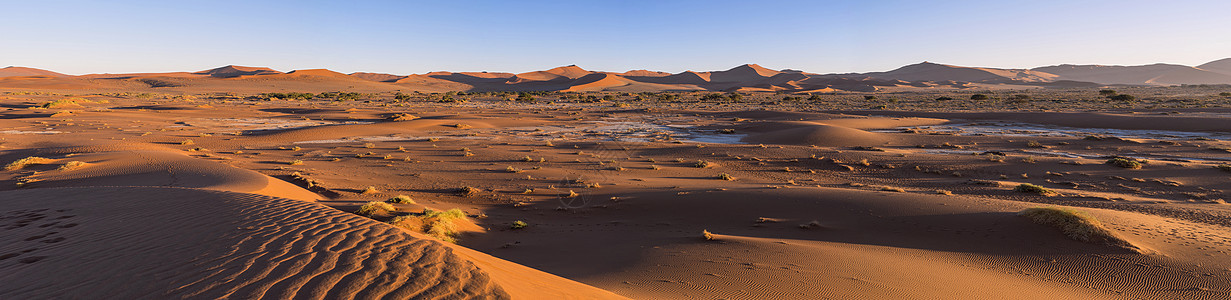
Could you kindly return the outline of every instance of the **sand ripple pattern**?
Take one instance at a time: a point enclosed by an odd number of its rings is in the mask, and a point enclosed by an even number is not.
[[[434,240],[418,238],[392,227],[313,203],[259,195],[177,188],[139,187],[59,188],[0,192],[0,275],[0,299],[92,298],[97,299],[169,299],[174,298],[285,299],[509,299],[503,289],[491,281],[487,274]]]

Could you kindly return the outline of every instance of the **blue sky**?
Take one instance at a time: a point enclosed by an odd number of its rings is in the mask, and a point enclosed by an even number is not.
[[[462,1],[44,1],[1,0],[0,66],[16,65],[42,68],[69,74],[180,71],[201,70],[230,64],[271,67],[280,70],[326,68],[346,73],[358,71],[405,74],[444,70],[521,72],[574,64],[590,70],[615,71],[647,69],[671,72],[721,70],[749,62],[775,69],[789,68],[821,73],[882,71],[923,61],[972,66],[1023,68],[1065,63],[1134,65],[1161,62],[1194,65],[1231,56],[1231,17],[1231,1],[819,1]]]

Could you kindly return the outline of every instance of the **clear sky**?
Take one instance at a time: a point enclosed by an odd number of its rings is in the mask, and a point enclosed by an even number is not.
[[[0,64],[42,68],[69,74],[182,71],[197,71],[225,65],[267,66],[280,70],[326,68],[345,73],[359,71],[406,74],[445,70],[522,72],[575,64],[590,70],[617,71],[648,69],[668,72],[722,70],[744,63],[756,63],[772,69],[796,69],[820,73],[883,71],[923,61],[969,66],[1025,68],[1065,63],[1131,65],[1161,62],[1194,65],[1231,56],[1231,1],[1044,0],[1038,1],[678,1],[666,0],[582,1],[257,1],[253,0],[169,1],[122,1],[0,0]]]

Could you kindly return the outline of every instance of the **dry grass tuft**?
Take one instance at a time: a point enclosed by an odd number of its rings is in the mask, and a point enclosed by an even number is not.
[[[1139,248],[1126,241],[1105,227],[1097,220],[1083,213],[1070,209],[1051,207],[1028,208],[1017,215],[1025,217],[1036,223],[1054,227],[1059,229],[1068,237],[1075,240],[1094,243],[1103,243],[1140,252]]]
[[[702,236],[704,240],[708,241],[712,241],[716,240],[716,236],[707,230],[703,230],[702,232]]]
[[[474,196],[480,193],[482,190],[477,188],[466,186],[458,189],[454,192],[457,194],[464,197],[469,197]]]
[[[30,156],[7,164],[4,168],[7,171],[12,171],[19,170],[25,167],[30,165],[41,164],[46,164],[55,161],[52,159]]]
[[[1023,183],[1014,188],[1015,192],[1040,194],[1038,195],[1049,196],[1058,195],[1059,193],[1041,186],[1027,183]]]
[[[1136,159],[1124,158],[1117,157],[1115,158],[1111,158],[1104,163],[1111,165],[1123,168],[1132,169],[1138,169],[1142,168],[1142,162]]]
[[[526,222],[519,220],[512,222],[510,228],[513,229],[522,229],[528,226],[528,222],[527,224]]]
[[[385,201],[389,203],[406,204],[417,204],[411,197],[404,195],[398,195],[394,197],[387,200]]]
[[[86,165],[86,163],[85,162],[77,161],[71,161],[64,164],[58,168],[58,170],[65,171],[74,169],[82,167]]]
[[[382,214],[386,214],[397,210],[395,207],[388,203],[377,201],[372,201],[374,202],[369,202],[361,206],[355,213],[356,214],[369,217],[373,217]]]

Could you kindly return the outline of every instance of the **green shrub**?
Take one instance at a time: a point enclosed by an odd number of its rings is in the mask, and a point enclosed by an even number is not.
[[[970,97],[971,100],[985,100],[990,99],[990,97],[986,95],[982,94],[975,94]]]
[[[1117,94],[1116,90],[1104,89],[1099,91],[1099,94],[1103,96],[1109,96]]]
[[[717,179],[731,181],[731,180],[735,180],[735,177],[734,177],[729,174],[725,173],[721,173],[716,176]]]
[[[1118,95],[1113,95],[1108,97],[1109,99],[1119,101],[1131,101],[1136,99],[1135,97],[1131,95],[1121,94],[1116,94]]]

